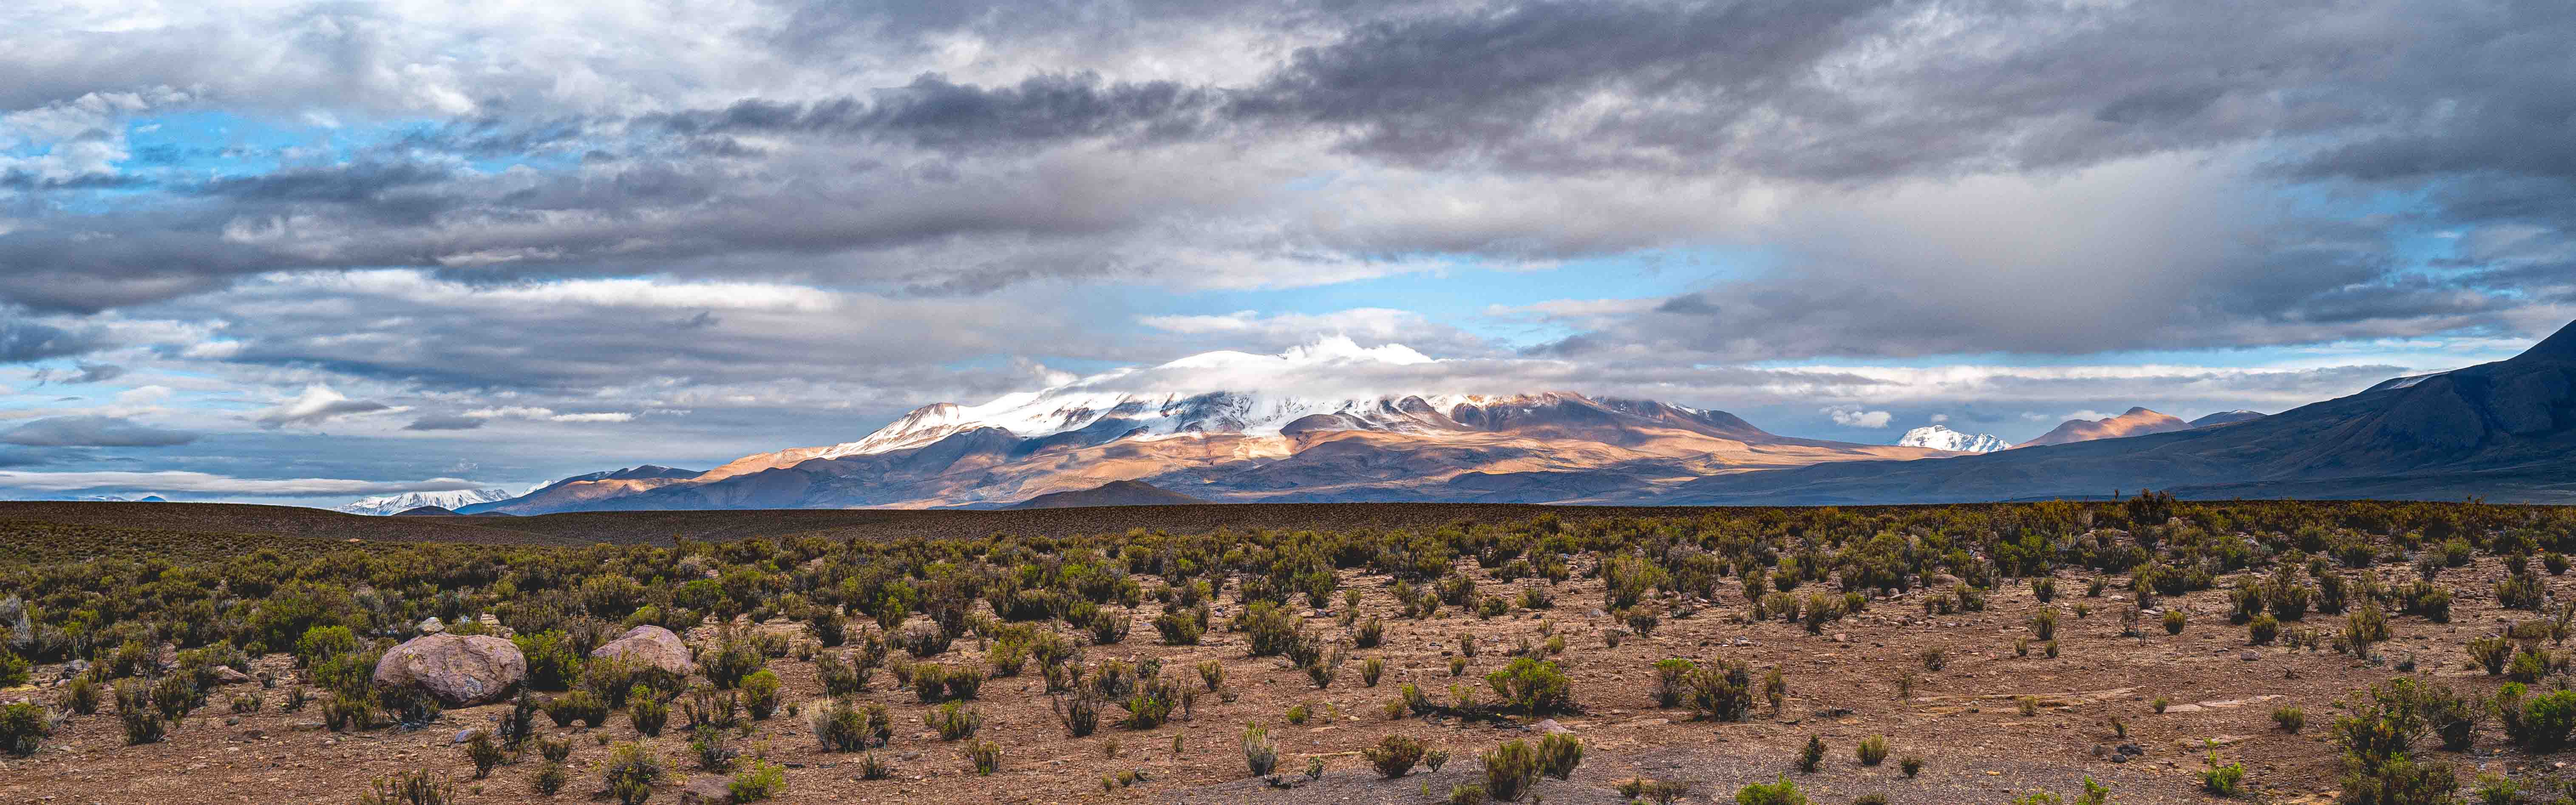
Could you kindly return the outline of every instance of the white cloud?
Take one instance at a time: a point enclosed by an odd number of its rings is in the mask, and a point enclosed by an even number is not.
[[[1936,424],[1949,422],[1950,417],[1946,414],[1934,414],[1929,417],[1929,421]]]
[[[1883,410],[1865,411],[1857,406],[1832,406],[1818,410],[1830,417],[1835,423],[1848,427],[1871,428],[1884,428],[1889,426],[1893,416],[1891,412]]]
[[[248,479],[200,472],[180,471],[137,472],[100,471],[90,472],[38,472],[0,471],[0,489],[52,492],[91,490],[126,490],[260,496],[335,495],[364,495],[424,491],[450,491],[483,488],[488,485],[458,478],[437,478],[415,481],[376,481],[318,478],[274,479]]]
[[[351,399],[324,385],[315,384],[306,387],[302,393],[258,414],[253,418],[263,427],[273,429],[288,425],[317,425],[335,417],[376,413],[398,413],[408,409],[374,401]]]
[[[635,415],[628,412],[584,412],[562,413],[546,407],[522,406],[499,407],[475,409],[464,412],[463,416],[481,419],[518,419],[569,423],[584,422],[625,422],[634,420]]]

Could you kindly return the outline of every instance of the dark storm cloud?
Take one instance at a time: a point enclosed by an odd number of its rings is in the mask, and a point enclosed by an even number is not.
[[[1981,224],[1936,220],[1939,204],[1852,223],[1815,212],[1918,184],[2000,175],[2043,184],[2146,159],[2168,172],[2227,172],[2167,206],[2298,189],[2422,193],[2418,228],[2574,227],[2576,20],[2561,4],[2528,0],[2078,4],[1990,0],[1744,0],[1740,2],[1175,3],[771,3],[756,20],[708,33],[663,22],[573,36],[450,48],[446,25],[492,37],[510,33],[373,6],[316,5],[274,15],[269,29],[221,24],[119,35],[61,31],[62,48],[0,48],[0,110],[44,111],[72,144],[121,148],[120,119],[191,104],[274,120],[315,108],[431,121],[332,162],[267,155],[284,169],[181,174],[204,154],[141,145],[129,174],[0,169],[0,195],[142,190],[130,204],[60,205],[0,197],[0,299],[45,312],[94,313],[207,294],[268,271],[418,267],[485,284],[590,277],[773,278],[942,299],[1043,283],[1223,279],[1221,287],[1299,284],[1347,263],[1414,258],[1576,259],[1745,242],[1781,253],[1792,270],[1661,300],[1631,321],[1560,316],[1584,331],[1554,349],[1589,354],[1654,347],[1745,358],[2270,344],[2498,328],[2504,314],[2558,291],[2526,281],[2566,262],[2455,265],[2473,279],[2414,274],[2393,223],[2348,227],[2242,204],[2233,222],[2134,208],[2123,225],[2172,235],[2050,250],[1986,287],[1955,277],[2021,259],[2002,245],[1866,251],[1850,244]],[[237,334],[241,363],[497,386],[589,377],[587,360],[447,366],[265,322]],[[731,346],[682,346],[675,370],[796,364],[758,350],[811,348],[800,340],[752,338]],[[59,357],[87,350],[69,333],[0,330],[0,360]],[[2013,295],[2055,274],[2103,292],[2030,315]],[[1461,201],[1560,200],[1516,219]],[[1713,212],[1737,205],[1782,207],[1783,225]],[[519,320],[509,331],[531,341],[557,325]],[[1386,199],[1349,190],[1385,176]]]
[[[291,168],[253,176],[221,179],[204,184],[198,191],[207,195],[256,202],[313,202],[351,204],[377,199],[389,191],[441,182],[452,177],[452,172],[442,167],[413,164],[362,163],[341,166]]]
[[[445,431],[468,430],[479,428],[485,424],[485,419],[458,415],[431,415],[421,417],[406,425],[403,429],[410,431]]]
[[[161,447],[189,444],[198,438],[196,434],[145,426],[121,417],[97,416],[66,416],[40,419],[0,432],[0,442],[17,445],[39,447]]]
[[[15,314],[0,306],[0,363],[18,363],[85,354],[107,345],[103,337],[95,333],[74,332],[51,326],[12,318]]]
[[[857,135],[897,138],[917,145],[947,149],[1045,143],[1138,133],[1176,139],[1199,127],[1196,118],[1212,107],[1219,93],[1170,81],[1108,83],[1095,73],[1032,76],[1013,86],[989,88],[956,83],[936,74],[923,74],[904,87],[880,91],[870,100],[844,97],[809,103],[781,103],[752,99],[718,110],[647,117],[641,121],[685,135],[753,132]]]

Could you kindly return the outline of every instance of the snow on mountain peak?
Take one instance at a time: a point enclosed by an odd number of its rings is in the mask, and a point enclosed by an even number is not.
[[[1919,447],[1960,452],[1985,453],[2008,449],[2011,445],[1990,434],[1969,434],[1949,429],[1942,425],[1936,424],[1910,430],[1897,441],[1898,446]]]
[[[453,509],[475,504],[508,500],[518,495],[505,489],[490,489],[429,492],[414,492],[367,498],[333,508],[340,512],[365,515],[389,515],[425,506]]]
[[[1418,413],[1399,410],[1404,399],[1419,397],[1435,411],[1444,412],[1462,403],[1485,403],[1504,398],[1483,395],[1403,392],[1392,389],[1410,373],[1375,374],[1378,370],[1434,364],[1440,361],[1399,343],[1364,348],[1348,337],[1332,336],[1270,355],[1220,350],[1191,355],[1151,367],[1121,368],[1034,391],[1005,394],[981,405],[935,404],[921,407],[858,441],[800,451],[800,460],[880,453],[926,445],[956,434],[982,428],[998,428],[1025,439],[1079,430],[1117,419],[1146,439],[1213,432],[1276,437],[1290,422],[1322,413],[1398,430],[1412,427]]]

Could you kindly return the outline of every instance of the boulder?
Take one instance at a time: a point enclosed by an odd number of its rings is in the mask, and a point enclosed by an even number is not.
[[[617,639],[600,646],[589,655],[593,658],[620,658],[643,667],[657,668],[684,677],[698,670],[689,649],[676,634],[660,626],[642,625],[629,630]]]
[[[442,633],[425,635],[397,646],[383,655],[376,668],[373,679],[378,686],[415,686],[433,695],[449,706],[472,706],[499,701],[526,679],[527,661],[511,641],[485,635],[464,636]]]

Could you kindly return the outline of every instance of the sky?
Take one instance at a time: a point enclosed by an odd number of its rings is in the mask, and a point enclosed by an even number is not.
[[[1730,410],[1775,433],[1885,444],[1927,423],[2024,441],[2059,423],[2144,406],[2186,418],[2240,408],[2276,412],[2401,376],[2505,359],[2576,316],[2576,18],[2557,0],[1519,2],[1083,0],[648,0],[530,4],[497,0],[22,0],[0,9],[0,498],[160,497],[328,505],[390,492],[506,487],[645,462],[702,469],[748,453],[853,440],[924,403],[966,403],[1223,349],[1267,356],[1399,347],[1423,358],[1371,372],[1371,383],[1425,394],[1563,390]],[[1165,383],[1300,382],[1162,371]]]

